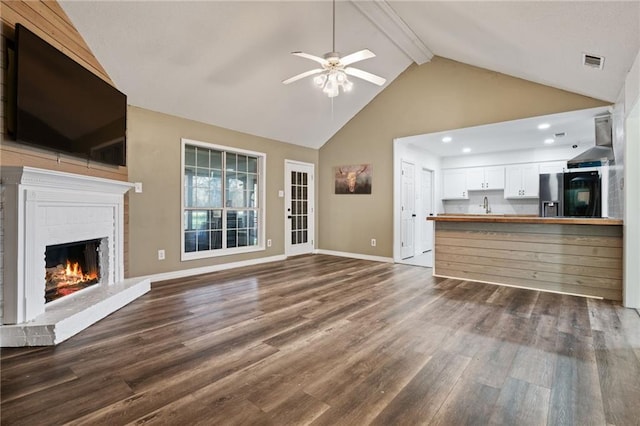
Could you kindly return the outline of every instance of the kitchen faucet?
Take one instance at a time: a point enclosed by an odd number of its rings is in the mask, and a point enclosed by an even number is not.
[[[483,200],[483,208],[485,209],[485,213],[487,214],[491,212],[488,199],[486,195]]]

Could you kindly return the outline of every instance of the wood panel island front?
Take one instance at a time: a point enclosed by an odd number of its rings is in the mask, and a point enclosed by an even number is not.
[[[623,246],[622,221],[614,219],[584,218],[546,218],[527,216],[490,215],[441,215],[426,218],[435,222],[434,276],[481,282],[603,298],[618,301],[622,300],[622,254]]]

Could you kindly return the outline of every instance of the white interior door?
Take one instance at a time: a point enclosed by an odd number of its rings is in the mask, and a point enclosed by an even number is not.
[[[414,256],[415,244],[414,245],[415,235],[415,168],[414,164],[403,160],[401,167],[401,258],[404,259]]]
[[[421,169],[421,191],[422,207],[421,214],[419,217],[421,234],[420,243],[421,252],[427,252],[433,250],[433,221],[426,221],[426,217],[433,214],[433,171],[426,169]]]
[[[314,195],[314,165],[309,163],[302,163],[285,159],[285,255],[289,256],[312,253],[314,248],[314,224],[315,220]]]

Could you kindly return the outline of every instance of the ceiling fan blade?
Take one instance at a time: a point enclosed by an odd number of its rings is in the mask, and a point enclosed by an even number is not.
[[[374,53],[367,49],[363,49],[363,50],[350,54],[340,59],[340,63],[345,67],[353,63],[367,59],[372,58],[376,56]]]
[[[352,67],[348,67],[343,70],[347,74],[359,78],[377,85],[381,86],[386,83],[386,79],[362,70]]]
[[[306,77],[309,76],[320,73],[324,71],[323,69],[315,69],[301,73],[283,81],[281,82],[285,85],[296,81]]]
[[[297,52],[292,52],[292,55],[298,56],[304,58],[312,60],[319,63],[324,66],[328,64],[328,62],[326,59],[299,51],[295,51]]]

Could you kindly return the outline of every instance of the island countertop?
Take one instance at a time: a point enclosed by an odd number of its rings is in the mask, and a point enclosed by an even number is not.
[[[426,218],[434,222],[434,266],[433,275],[438,277],[522,287],[540,290],[604,298],[617,301],[622,300],[622,281],[623,221],[615,219],[585,218],[545,218],[532,216],[502,215],[459,215],[446,214]]]
[[[436,216],[428,216],[427,220],[438,222],[471,222],[494,223],[548,224],[567,225],[623,225],[623,220],[619,219],[605,218],[588,218],[566,217],[542,217],[526,215],[492,214],[445,214]]]

